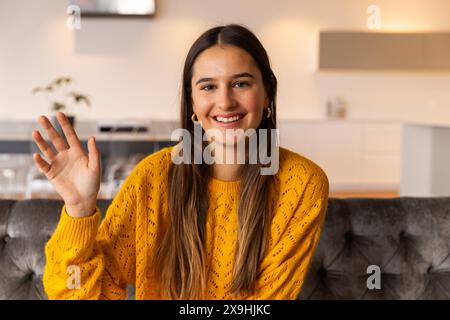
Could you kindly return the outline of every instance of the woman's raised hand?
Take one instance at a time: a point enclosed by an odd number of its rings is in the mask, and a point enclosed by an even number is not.
[[[45,130],[56,150],[56,154],[42,136],[38,130],[33,131],[32,136],[33,139],[46,159],[45,159],[38,153],[33,154],[33,159],[39,171],[43,173],[53,186],[56,192],[61,196],[65,203],[67,212],[70,216],[78,218],[89,216],[95,212],[97,196],[100,188],[101,172],[101,160],[99,149],[93,136],[88,139],[88,155],[84,151],[77,135],[64,113],[58,112],[56,116],[66,138],[68,145],[45,116],[40,116],[38,120],[40,124]]]

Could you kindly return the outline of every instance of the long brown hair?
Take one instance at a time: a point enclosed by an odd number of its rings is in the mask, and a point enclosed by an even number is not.
[[[156,275],[160,278],[161,292],[166,299],[204,299],[206,284],[204,247],[206,216],[208,207],[207,190],[210,168],[205,164],[195,164],[195,160],[190,163],[171,164],[168,177],[169,224],[154,258]],[[229,292],[235,296],[253,293],[259,265],[264,254],[273,211],[268,200],[269,190],[272,180],[271,176],[259,174],[262,165],[258,160],[258,164],[247,164],[242,168],[238,205],[238,235],[232,283]],[[185,60],[182,83],[181,104],[181,127],[188,130],[193,138],[194,125],[190,118],[193,114],[191,89],[191,84],[194,62],[200,53],[215,45],[232,45],[241,48],[252,56],[262,75],[263,83],[270,101],[269,105],[273,115],[269,118],[263,118],[257,129],[276,129],[276,100],[277,80],[271,69],[268,56],[263,46],[254,34],[244,26],[233,24],[213,28],[203,33],[192,45]],[[266,154],[270,155],[270,147],[271,143],[269,134]],[[194,148],[194,139],[191,139],[191,147]]]

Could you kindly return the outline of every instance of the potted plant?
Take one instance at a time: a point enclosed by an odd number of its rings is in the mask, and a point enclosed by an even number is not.
[[[43,93],[51,106],[53,124],[60,133],[63,133],[56,118],[56,113],[59,111],[64,112],[69,120],[72,126],[75,126],[75,115],[70,113],[73,105],[83,104],[90,108],[91,104],[89,98],[85,95],[70,89],[73,82],[73,78],[65,76],[67,77],[59,77],[43,87],[37,87],[32,90],[32,94]]]

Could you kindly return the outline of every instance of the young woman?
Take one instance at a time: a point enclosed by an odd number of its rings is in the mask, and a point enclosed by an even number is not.
[[[277,80],[271,69],[266,51],[254,34],[243,26],[228,25],[212,28],[201,35],[191,47],[184,65],[181,104],[181,127],[193,135],[199,124],[203,134],[209,131],[220,132],[214,136],[205,135],[206,139],[188,139],[192,153],[185,148],[176,152],[174,147],[164,148],[141,161],[124,182],[108,209],[103,222],[96,202],[100,184],[101,168],[99,150],[93,137],[88,140],[88,155],[84,152],[76,134],[63,113],[57,115],[67,140],[67,146],[44,115],[39,118],[57,152],[53,151],[37,130],[32,136],[47,160],[34,153],[35,163],[53,185],[64,201],[59,224],[46,246],[46,263],[43,281],[49,299],[124,299],[128,283],[135,285],[135,299],[297,299],[317,244],[326,212],[329,186],[326,174],[312,161],[284,148],[272,148],[275,142],[269,133],[266,143],[258,137],[257,148],[265,148],[269,155],[278,154],[277,172],[262,175],[262,169],[269,167],[259,159],[255,162],[250,161],[251,146],[244,147],[244,162],[194,161],[194,149],[205,151],[209,143],[214,143],[215,148],[211,155],[224,155],[249,138],[228,138],[226,130],[272,130],[276,128],[276,96]],[[188,155],[182,163],[174,163],[174,153]]]

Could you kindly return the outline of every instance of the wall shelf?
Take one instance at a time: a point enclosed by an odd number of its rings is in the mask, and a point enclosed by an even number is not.
[[[393,33],[371,32],[327,31],[320,32],[319,65],[319,70],[333,70],[340,69],[344,70],[348,69],[353,70],[421,70],[450,71],[450,33]]]

